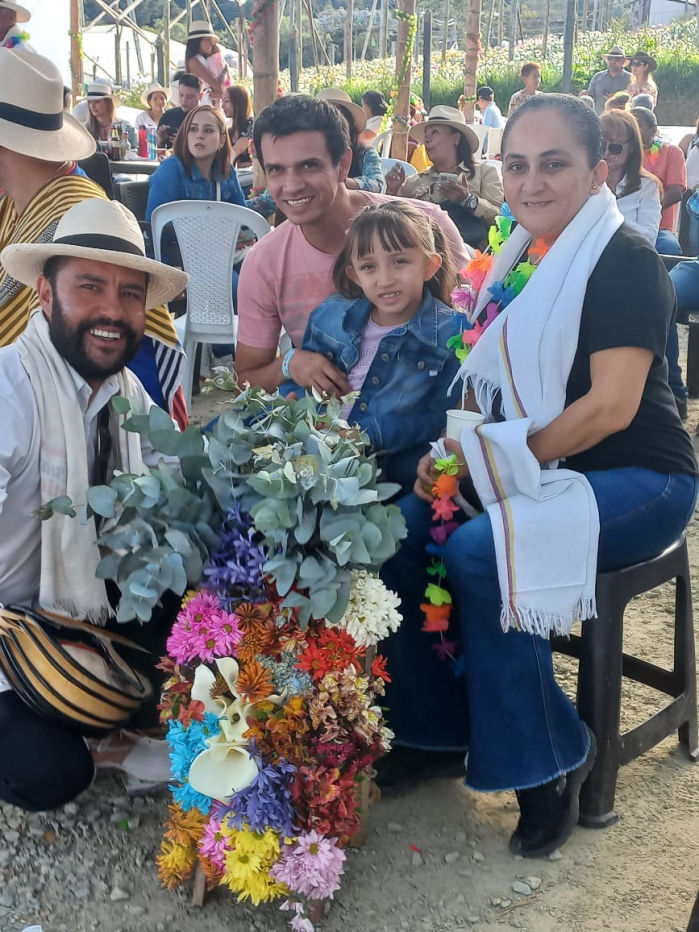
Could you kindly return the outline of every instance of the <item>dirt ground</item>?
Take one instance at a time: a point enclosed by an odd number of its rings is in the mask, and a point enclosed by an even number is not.
[[[619,823],[603,831],[580,829],[553,859],[515,860],[506,846],[518,816],[514,793],[481,795],[468,791],[458,779],[429,782],[400,797],[383,800],[372,808],[369,837],[363,848],[349,852],[343,885],[322,928],[326,932],[428,932],[526,930],[533,932],[679,932],[685,930],[699,883],[699,765],[692,765],[674,736],[620,771],[616,801]],[[236,903],[223,891],[213,894],[203,910],[190,907],[185,891],[171,893],[159,887],[154,864],[167,802],[166,794],[132,801],[123,796],[114,777],[105,776],[82,797],[57,813],[26,815],[8,806],[0,808],[0,831],[6,844],[0,850],[0,932],[18,932],[34,922],[46,932],[254,932],[277,932],[288,928],[285,916],[272,907],[257,910]],[[638,600],[627,615],[625,649],[644,658],[670,663],[673,607],[670,590],[661,589]],[[623,724],[634,725],[662,703],[651,691],[627,684],[623,701]],[[694,580],[699,556],[699,519],[695,517],[688,532]],[[217,398],[200,395],[195,408],[204,423],[215,407]],[[559,664],[563,682],[572,694],[576,676],[564,657]],[[693,435],[699,420],[699,401],[690,404],[689,429]],[[515,881],[525,881],[532,893],[512,891]]]

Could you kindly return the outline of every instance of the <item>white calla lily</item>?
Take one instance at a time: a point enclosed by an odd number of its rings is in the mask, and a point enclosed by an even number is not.
[[[258,767],[245,748],[226,742],[223,732],[217,738],[209,739],[209,748],[197,756],[190,766],[189,782],[193,789],[223,803],[227,802],[233,795],[251,784],[258,774]]]

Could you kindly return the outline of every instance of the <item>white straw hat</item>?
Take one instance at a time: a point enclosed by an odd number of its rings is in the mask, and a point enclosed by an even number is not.
[[[86,98],[88,102],[95,100],[108,98],[112,100],[115,108],[121,106],[122,100],[114,91],[112,85],[106,82],[96,82],[88,84]]]
[[[189,277],[186,273],[146,257],[142,232],[134,215],[121,203],[100,198],[87,198],[69,209],[59,221],[52,243],[21,243],[8,246],[0,254],[0,260],[11,277],[33,288],[48,259],[57,256],[87,259],[142,271],[148,274],[148,286],[145,304],[147,308],[154,308],[173,299],[184,290]]]
[[[155,93],[162,93],[166,99],[166,105],[170,99],[170,90],[156,83],[146,88],[141,95],[141,101],[145,107],[149,107],[149,97]]]
[[[419,142],[424,143],[425,132],[429,125],[437,123],[448,126],[465,136],[473,153],[481,146],[477,135],[467,124],[463,113],[456,108],[443,105],[435,105],[429,112],[427,119],[410,128],[410,136]]]
[[[213,38],[217,38],[216,34],[213,30],[209,22],[204,20],[196,20],[191,22],[187,37],[188,41],[192,39],[208,37]]]
[[[95,152],[96,142],[80,122],[63,111],[63,78],[57,67],[48,59],[26,50],[0,49],[0,146],[27,156],[54,162],[87,158]]]
[[[316,99],[343,106],[350,112],[358,132],[362,132],[366,125],[366,115],[361,107],[354,103],[346,92],[340,89],[331,87],[322,90],[317,93]]]
[[[16,3],[12,2],[9,0],[0,0],[0,9],[7,9],[16,13],[16,23],[26,23],[31,19],[31,15],[30,11]]]

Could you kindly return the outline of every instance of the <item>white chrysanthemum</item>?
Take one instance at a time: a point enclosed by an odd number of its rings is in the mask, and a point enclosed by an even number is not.
[[[363,570],[352,572],[349,602],[345,613],[337,626],[346,630],[360,647],[370,647],[397,630],[402,620],[402,616],[397,610],[401,599],[392,591],[386,588],[380,578]]]

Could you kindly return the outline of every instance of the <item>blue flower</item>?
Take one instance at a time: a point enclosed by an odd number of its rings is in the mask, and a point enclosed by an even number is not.
[[[194,721],[186,728],[182,722],[175,720],[170,720],[166,740],[168,744],[173,778],[177,781],[183,783],[187,780],[192,761],[203,751],[207,749],[207,739],[218,734],[219,726],[217,717],[213,714],[206,713],[203,721]]]
[[[267,552],[258,540],[259,536],[253,527],[250,517],[242,514],[237,506],[227,516],[219,529],[219,543],[217,548],[210,556],[204,568],[205,585],[219,596],[223,608],[229,612],[234,610],[234,605],[241,601],[261,602],[266,599],[262,568],[267,559]]]
[[[170,785],[169,788],[173,795],[174,801],[185,811],[189,811],[194,808],[196,808],[205,815],[209,814],[213,800],[209,797],[202,794],[192,788],[187,780],[180,785]]]
[[[290,787],[297,768],[282,758],[276,765],[265,765],[260,756],[251,745],[250,751],[259,767],[258,775],[252,784],[233,796],[227,820],[233,827],[242,828],[246,823],[252,831],[263,832],[270,828],[279,832],[285,836],[290,836],[299,832],[294,826],[294,806]]]

